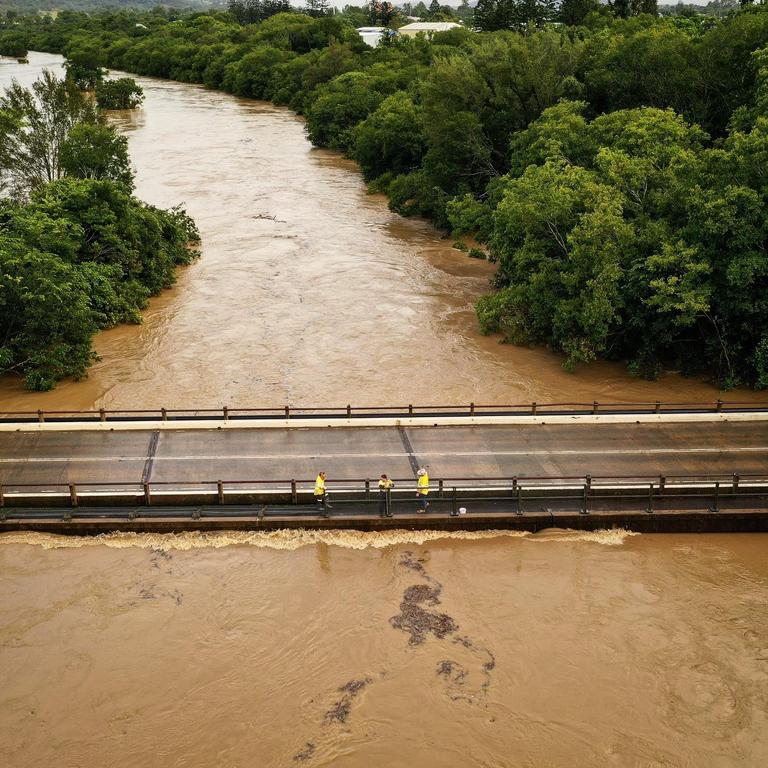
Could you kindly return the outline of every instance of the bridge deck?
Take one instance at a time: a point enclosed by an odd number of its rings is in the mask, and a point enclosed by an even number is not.
[[[432,478],[456,478],[558,476],[602,476],[689,475],[768,472],[768,421],[740,422],[419,427],[213,430],[10,432],[0,433],[0,484],[61,484],[171,482],[230,480],[312,479],[323,468],[330,479],[376,478],[382,471],[399,478],[412,478],[416,467],[426,465]]]

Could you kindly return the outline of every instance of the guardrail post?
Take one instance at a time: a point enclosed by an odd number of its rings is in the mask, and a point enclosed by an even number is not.
[[[0,508],[4,507],[4,498],[3,487],[1,483],[0,484]]]
[[[715,513],[719,513],[719,500],[720,482],[716,480],[715,484],[713,505],[710,509],[710,512]]]
[[[536,415],[537,409],[537,404],[536,402],[532,402],[531,407],[531,415]]]
[[[229,419],[229,410],[228,406],[224,406],[223,409],[223,418],[225,421]]]
[[[224,492],[223,483],[220,479],[217,483],[217,487],[218,503],[223,506],[224,503]]]
[[[456,487],[452,487],[452,503],[451,516],[458,516],[457,493]]]
[[[367,502],[370,498],[370,479],[366,479],[365,482],[365,499]]]
[[[653,494],[654,484],[650,482],[649,487],[648,500],[646,509],[646,513],[650,514],[653,513]]]
[[[664,475],[660,475],[659,480],[659,492],[661,495],[664,491],[666,484],[666,478]]]
[[[69,484],[70,502],[72,507],[78,507],[79,499],[78,501],[77,489],[76,484],[73,483]]]
[[[715,410],[718,412],[722,411],[723,402],[719,397],[716,402],[716,406]]]
[[[351,405],[352,404],[348,404],[347,403],[346,410],[347,419],[351,419],[352,414]]]
[[[598,412],[599,404],[597,401],[593,401],[593,408],[592,412],[593,414],[597,414]]]
[[[734,493],[738,492],[739,484],[740,477],[738,473],[733,473],[733,489]],[[0,505],[2,504],[1,500],[1,496],[0,499]]]
[[[100,408],[99,411],[100,421],[105,423],[106,419],[106,413],[104,408]]]
[[[408,411],[409,415],[413,415],[413,406],[414,405],[410,404],[408,406]]]
[[[284,410],[285,418],[288,419],[290,418],[290,407],[289,405],[285,405]]]
[[[391,504],[391,489],[386,489],[385,502],[385,517],[392,517]]]
[[[327,497],[327,493],[324,493],[322,497],[323,511],[323,518],[329,518],[330,516],[328,506]]]
[[[143,485],[144,504],[147,506],[151,506],[151,495],[150,486],[148,482],[144,482]]]
[[[660,414],[661,407],[661,403],[660,401],[656,401],[655,404],[654,412],[658,414],[659,412]]]
[[[292,504],[294,505],[298,504],[297,485],[295,479],[291,479],[291,496]]]
[[[40,423],[44,423],[44,414],[42,410],[38,409],[37,413],[38,417],[38,422]]]
[[[161,418],[163,422],[167,421],[167,410],[165,407],[161,408]]]
[[[475,412],[475,406],[474,402],[471,402],[470,405],[470,416],[474,416]]]
[[[523,515],[521,501],[522,487],[519,483],[516,482],[516,515]]]
[[[585,480],[583,491],[583,503],[582,507],[581,514],[588,514],[589,512],[588,508],[589,504],[589,493],[591,486],[592,479],[590,475],[586,475]]]
[[[438,496],[439,498],[443,498],[444,484],[443,478],[438,481]]]

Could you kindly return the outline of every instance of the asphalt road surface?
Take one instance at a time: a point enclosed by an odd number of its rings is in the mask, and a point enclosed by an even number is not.
[[[4,485],[28,484],[50,487],[73,482],[82,488],[94,483],[107,483],[113,486],[146,482],[191,483],[221,480],[313,480],[319,470],[327,471],[330,489],[334,480],[376,478],[384,471],[394,478],[411,479],[420,465],[428,468],[432,480],[455,478],[605,476],[639,477],[663,474],[667,476],[768,472],[768,421],[694,423],[472,426],[400,428],[265,429],[0,433],[0,482]]]

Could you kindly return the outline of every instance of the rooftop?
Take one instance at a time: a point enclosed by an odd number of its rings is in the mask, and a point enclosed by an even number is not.
[[[459,27],[462,25],[452,22],[416,22],[400,27],[400,30],[429,31],[445,31]]]

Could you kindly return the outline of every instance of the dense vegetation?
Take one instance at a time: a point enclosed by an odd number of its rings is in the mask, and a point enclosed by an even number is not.
[[[100,108],[107,110],[123,110],[137,108],[143,101],[144,97],[142,88],[131,78],[104,79],[95,86],[95,94],[97,103]]]
[[[768,8],[750,6],[724,17],[682,13],[662,18],[642,13],[654,4],[627,0],[602,7],[589,0],[568,0],[558,7],[538,0],[487,0],[479,10],[493,20],[477,25],[501,30],[488,33],[457,29],[427,39],[398,37],[370,50],[354,31],[355,16],[278,13],[256,23],[242,23],[226,12],[193,13],[176,20],[160,10],[147,13],[60,14],[56,20],[33,18],[7,26],[2,35],[21,36],[27,48],[63,52],[91,45],[101,58],[95,64],[190,82],[287,105],[305,116],[311,141],[355,157],[373,187],[388,194],[392,208],[405,215],[424,215],[445,229],[475,234],[499,264],[495,293],[477,307],[483,327],[516,342],[545,343],[566,353],[569,365],[599,357],[628,360],[634,372],[653,377],[666,365],[708,375],[724,385],[768,386],[768,217]],[[568,25],[552,26],[550,19],[568,11]],[[522,25],[518,11],[525,4],[535,9]]]
[[[73,80],[59,80],[47,72],[29,91],[16,83],[0,97],[0,189],[6,192],[0,199],[0,372],[21,372],[31,389],[50,389],[62,376],[82,376],[94,357],[90,341],[96,331],[123,322],[138,322],[148,297],[173,283],[175,266],[194,258],[188,244],[198,238],[193,224],[182,210],[163,211],[144,204],[132,196],[132,176],[125,139],[105,123],[94,103],[80,92]]]

